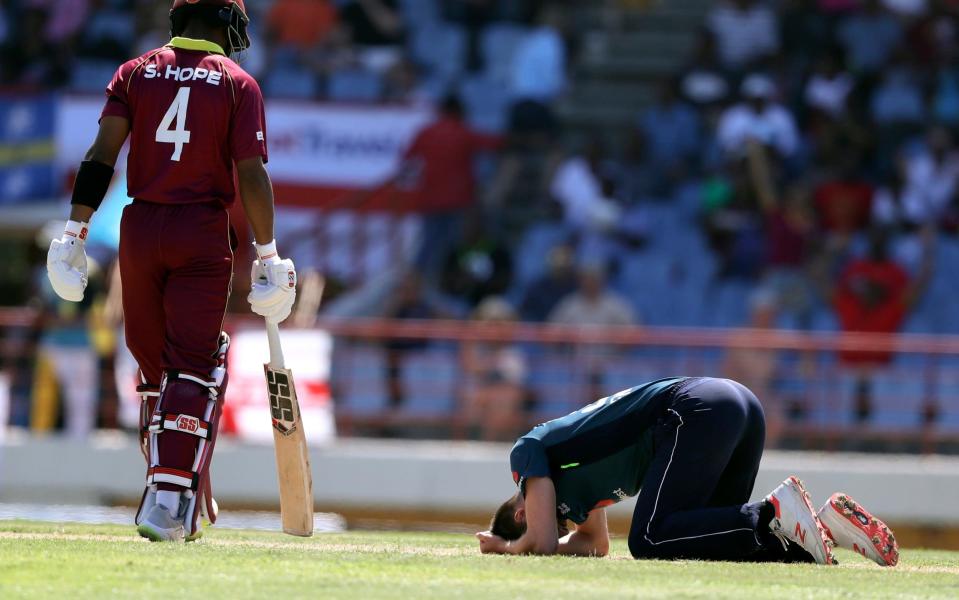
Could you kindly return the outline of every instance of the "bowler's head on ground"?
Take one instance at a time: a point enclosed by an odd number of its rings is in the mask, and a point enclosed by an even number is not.
[[[491,533],[508,541],[519,539],[526,531],[525,504],[522,494],[517,492],[497,509],[490,523],[490,529]]]

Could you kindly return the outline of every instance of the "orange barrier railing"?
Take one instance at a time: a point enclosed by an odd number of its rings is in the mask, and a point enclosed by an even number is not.
[[[390,431],[421,424],[442,428],[441,435],[470,436],[468,412],[493,410],[498,394],[510,391],[496,381],[497,374],[471,372],[466,347],[514,347],[527,361],[521,385],[525,401],[512,403],[525,416],[516,428],[569,412],[603,395],[655,378],[679,374],[734,377],[751,386],[766,406],[771,445],[806,448],[953,452],[959,450],[959,336],[877,334],[736,329],[638,328],[590,328],[522,323],[477,323],[453,321],[395,321],[379,319],[323,320],[317,325],[337,338],[332,378],[340,420],[350,430]],[[469,397],[484,388],[492,397],[478,403]],[[505,425],[489,436],[480,431],[479,437],[508,437]],[[397,387],[405,387],[405,397],[399,402]],[[472,418],[482,431],[483,415]],[[483,384],[485,375],[493,375],[493,383]]]

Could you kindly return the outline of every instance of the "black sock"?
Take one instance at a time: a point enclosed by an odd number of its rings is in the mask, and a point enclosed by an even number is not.
[[[763,500],[759,509],[757,525],[758,537],[764,548],[777,562],[794,563],[815,563],[814,557],[800,546],[787,540],[785,548],[779,538],[773,535],[769,525],[775,517],[775,508],[772,503],[767,500]]]

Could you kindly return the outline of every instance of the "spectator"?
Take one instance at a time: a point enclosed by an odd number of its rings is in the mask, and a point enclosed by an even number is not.
[[[405,27],[398,9],[397,0],[347,0],[340,13],[341,19],[349,30],[352,41],[359,49],[360,60],[366,68],[381,74],[386,72],[402,58],[402,47],[405,37]]]
[[[529,100],[549,104],[563,92],[566,86],[566,50],[560,31],[562,20],[561,13],[554,9],[544,8],[538,16],[536,26],[529,30],[515,51],[511,72],[511,93],[514,98],[521,100]]]
[[[514,439],[523,429],[523,406],[526,399],[525,380],[527,369],[525,357],[518,347],[508,342],[500,341],[485,342],[471,341],[462,345],[461,359],[464,376],[463,414],[471,431],[470,437],[493,441],[509,441]],[[516,320],[515,310],[501,297],[492,296],[483,300],[476,309],[473,316],[473,323],[479,326],[503,327]]]
[[[959,124],[959,71],[950,67],[944,67],[938,70],[930,108],[935,121],[954,127]]]
[[[574,265],[574,251],[569,245],[559,245],[550,250],[547,260],[548,269],[544,274],[526,286],[520,306],[520,313],[524,321],[545,322],[558,303],[576,290],[577,286]]]
[[[779,18],[782,43],[781,59],[785,62],[784,67],[804,74],[820,54],[823,48],[827,48],[833,44],[833,24],[836,19],[836,12],[846,11],[849,7],[842,4],[857,6],[858,0],[785,0],[780,3]]]
[[[928,281],[932,265],[931,235],[928,231],[925,236],[925,252],[922,267],[916,276],[912,277],[899,265],[890,258],[888,252],[888,233],[880,228],[870,231],[868,252],[865,257],[851,260],[842,270],[836,283],[829,296],[837,313],[843,331],[858,332],[891,333],[897,332],[922,293]],[[886,351],[857,350],[843,352],[840,356],[845,365],[867,367],[886,365],[891,360],[892,354]]]
[[[726,0],[713,8],[707,19],[709,28],[716,37],[718,50],[722,64],[729,70],[743,70],[760,60],[775,54],[779,48],[779,30],[776,15],[770,7],[756,0]]]
[[[66,66],[59,61],[55,50],[46,40],[45,32],[48,14],[40,8],[26,8],[21,14],[0,55],[0,62],[6,85],[27,88],[41,88],[55,86],[64,82],[66,78]]]
[[[748,387],[758,397],[762,399],[766,422],[766,442],[768,446],[775,446],[783,431],[784,421],[784,408],[777,394],[776,385],[780,367],[780,356],[778,352],[762,347],[754,347],[750,345],[755,343],[755,330],[769,331],[775,329],[778,306],[777,300],[780,296],[771,290],[760,288],[750,298],[750,320],[744,324],[749,330],[733,334],[723,362],[722,372],[724,377],[737,381]]]
[[[310,52],[332,33],[337,24],[338,18],[335,6],[328,0],[274,0],[266,17],[267,36],[271,43],[281,48],[286,48],[300,52]]]
[[[475,196],[474,159],[482,152],[498,149],[501,145],[501,138],[475,132],[465,123],[462,102],[456,95],[450,95],[441,104],[438,117],[416,135],[406,152],[400,172],[394,179],[398,186],[413,193],[413,209],[424,215],[421,246],[415,262],[427,277],[435,276],[452,246],[461,234],[466,214],[474,206]]]
[[[623,210],[613,199],[613,192],[610,181],[603,177],[600,165],[602,152],[598,141],[593,140],[585,152],[572,154],[558,166],[549,188],[552,194],[562,207],[565,221],[574,232],[581,233],[604,233],[613,231],[617,226]]]
[[[389,319],[406,320],[417,320],[437,318],[443,314],[441,309],[435,306],[424,293],[422,276],[415,272],[408,272],[400,281],[398,288],[387,302],[384,317]],[[401,409],[405,399],[403,389],[402,370],[404,359],[408,354],[428,347],[428,341],[419,339],[392,338],[384,344],[386,352],[386,374],[388,398],[388,408],[394,410]]]
[[[847,234],[863,229],[870,220],[874,190],[873,186],[861,176],[861,159],[851,149],[839,157],[840,163],[833,174],[827,177],[814,191],[814,204],[820,224],[826,231],[842,234]]]
[[[443,13],[447,19],[463,26],[466,33],[466,69],[470,72],[480,72],[486,67],[482,50],[482,35],[484,30],[500,16],[496,0],[442,0]]]
[[[63,419],[65,431],[70,437],[78,440],[86,438],[96,426],[99,379],[97,356],[92,345],[91,330],[89,319],[98,290],[100,278],[95,276],[85,295],[84,301],[80,303],[67,302],[57,298],[44,275],[41,295],[48,314],[38,349],[31,417],[32,428],[39,431],[51,430],[57,421],[56,401],[58,388],[64,401]]]
[[[684,69],[679,81],[679,86],[685,99],[700,108],[720,103],[728,97],[730,91],[729,84],[717,60],[717,55],[715,37],[711,31],[706,29],[700,32],[692,60]]]
[[[812,75],[805,86],[804,99],[809,108],[820,111],[833,118],[841,118],[845,112],[849,95],[853,88],[855,82],[852,76],[843,69],[841,58],[837,51],[824,52],[817,61]]]
[[[794,117],[787,108],[774,101],[776,90],[772,81],[764,75],[752,74],[743,81],[741,88],[743,101],[727,109],[722,115],[718,124],[717,135],[720,146],[726,154],[735,157],[743,155],[746,143],[752,139],[775,150],[780,158],[789,158],[795,155],[799,148],[799,137]]]
[[[578,290],[562,299],[549,318],[551,323],[583,327],[622,327],[634,325],[637,321],[633,310],[625,299],[607,288],[605,268],[597,265],[587,265],[580,268]],[[589,397],[600,397],[604,395],[603,374],[607,364],[618,353],[615,347],[599,344],[574,346],[572,361],[586,373],[589,384]]]
[[[865,0],[863,10],[849,15],[843,18],[837,30],[837,39],[844,48],[849,67],[854,71],[861,74],[872,74],[881,70],[896,50],[904,36],[903,28],[897,19],[886,11],[879,0]]]
[[[556,124],[552,104],[566,89],[566,49],[561,34],[561,13],[556,9],[547,7],[540,10],[535,27],[528,31],[515,50],[510,71],[509,92],[514,101],[510,111],[510,131],[522,135],[553,135]]]
[[[722,176],[705,187],[703,191],[706,212],[704,216],[703,223],[710,245],[716,254],[719,262],[716,274],[717,278],[754,280],[762,273],[766,259],[765,237],[758,196],[759,191],[755,185],[748,160],[735,160],[728,163]],[[749,141],[743,151],[753,148],[762,149],[757,141]]]
[[[910,127],[921,122],[924,118],[925,110],[925,103],[922,91],[912,71],[905,65],[900,64],[883,72],[879,85],[874,92],[871,101],[871,115],[876,124],[884,128],[897,127]]]
[[[416,64],[407,59],[402,59],[390,68],[385,75],[383,97],[383,102],[400,104],[427,109],[433,108],[435,100],[430,92],[423,83],[423,76]]]
[[[785,309],[797,317],[798,324],[804,328],[810,326],[812,301],[805,271],[815,226],[810,210],[807,188],[799,182],[794,182],[781,194],[775,185],[768,154],[758,144],[750,144],[748,159],[752,184],[757,193],[764,220],[766,262],[762,285],[771,293],[776,294],[776,308]]]
[[[350,26],[352,41],[361,46],[397,46],[403,43],[405,32],[405,27],[399,12],[396,0],[347,0],[341,10],[341,19]]]
[[[135,41],[134,35],[136,30],[134,16],[123,0],[98,0],[94,5],[91,17],[80,30],[77,55],[81,57],[120,63],[129,60]]]
[[[482,216],[474,215],[467,223],[461,241],[447,255],[441,279],[441,289],[459,300],[465,300],[470,307],[476,307],[483,298],[500,295],[506,292],[510,285],[513,271],[512,258],[508,247],[485,230]]]
[[[665,80],[659,83],[657,101],[644,111],[639,118],[638,129],[645,141],[646,157],[660,176],[678,180],[685,175],[694,163],[701,146],[699,117],[694,109],[679,98],[676,81]]]
[[[928,4],[927,0],[883,0],[883,6],[893,14],[905,20],[916,18],[925,14],[928,10]]]
[[[853,260],[844,267],[834,285],[826,287],[826,292],[836,311],[842,330],[846,332],[891,333],[898,332],[909,313],[918,301],[930,277],[932,265],[931,230],[924,235],[925,247],[922,265],[917,275],[913,278],[900,266],[889,258],[887,231],[875,229],[870,233],[868,253],[865,257]],[[882,350],[847,350],[840,353],[840,362],[855,373],[858,380],[855,412],[858,420],[865,420],[871,413],[871,389],[868,375],[875,369],[886,365],[892,360],[892,353]]]
[[[634,311],[626,300],[610,290],[607,286],[605,269],[597,265],[586,265],[580,269],[578,277],[578,290],[563,298],[550,315],[549,321],[558,324],[588,326],[604,326],[611,327],[632,325],[636,323]]]
[[[931,221],[933,214],[928,201],[928,195],[924,193],[919,186],[910,184],[908,180],[906,161],[901,159],[896,161],[895,168],[888,178],[885,184],[877,189],[874,195],[872,203],[872,223],[876,226],[882,227],[892,230],[912,230]]]
[[[140,3],[137,7],[137,37],[133,54],[139,57],[152,49],[160,47],[167,43],[170,38],[170,31],[169,6],[162,3]],[[244,63],[244,69],[249,70],[248,65]]]
[[[927,134],[923,149],[906,159],[906,170],[907,186],[922,197],[925,211],[918,206],[911,207],[914,216],[923,221],[941,219],[955,202],[959,180],[959,152],[956,148],[952,134],[946,127],[932,127]]]

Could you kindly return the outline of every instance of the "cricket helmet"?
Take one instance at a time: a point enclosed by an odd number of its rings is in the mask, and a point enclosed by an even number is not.
[[[216,14],[215,22],[221,22],[227,29],[228,44],[230,48],[226,49],[232,54],[246,49],[251,45],[247,32],[248,18],[243,0],[173,0],[170,12],[171,30],[171,35],[175,36],[182,33],[187,17],[194,7],[220,7]]]

